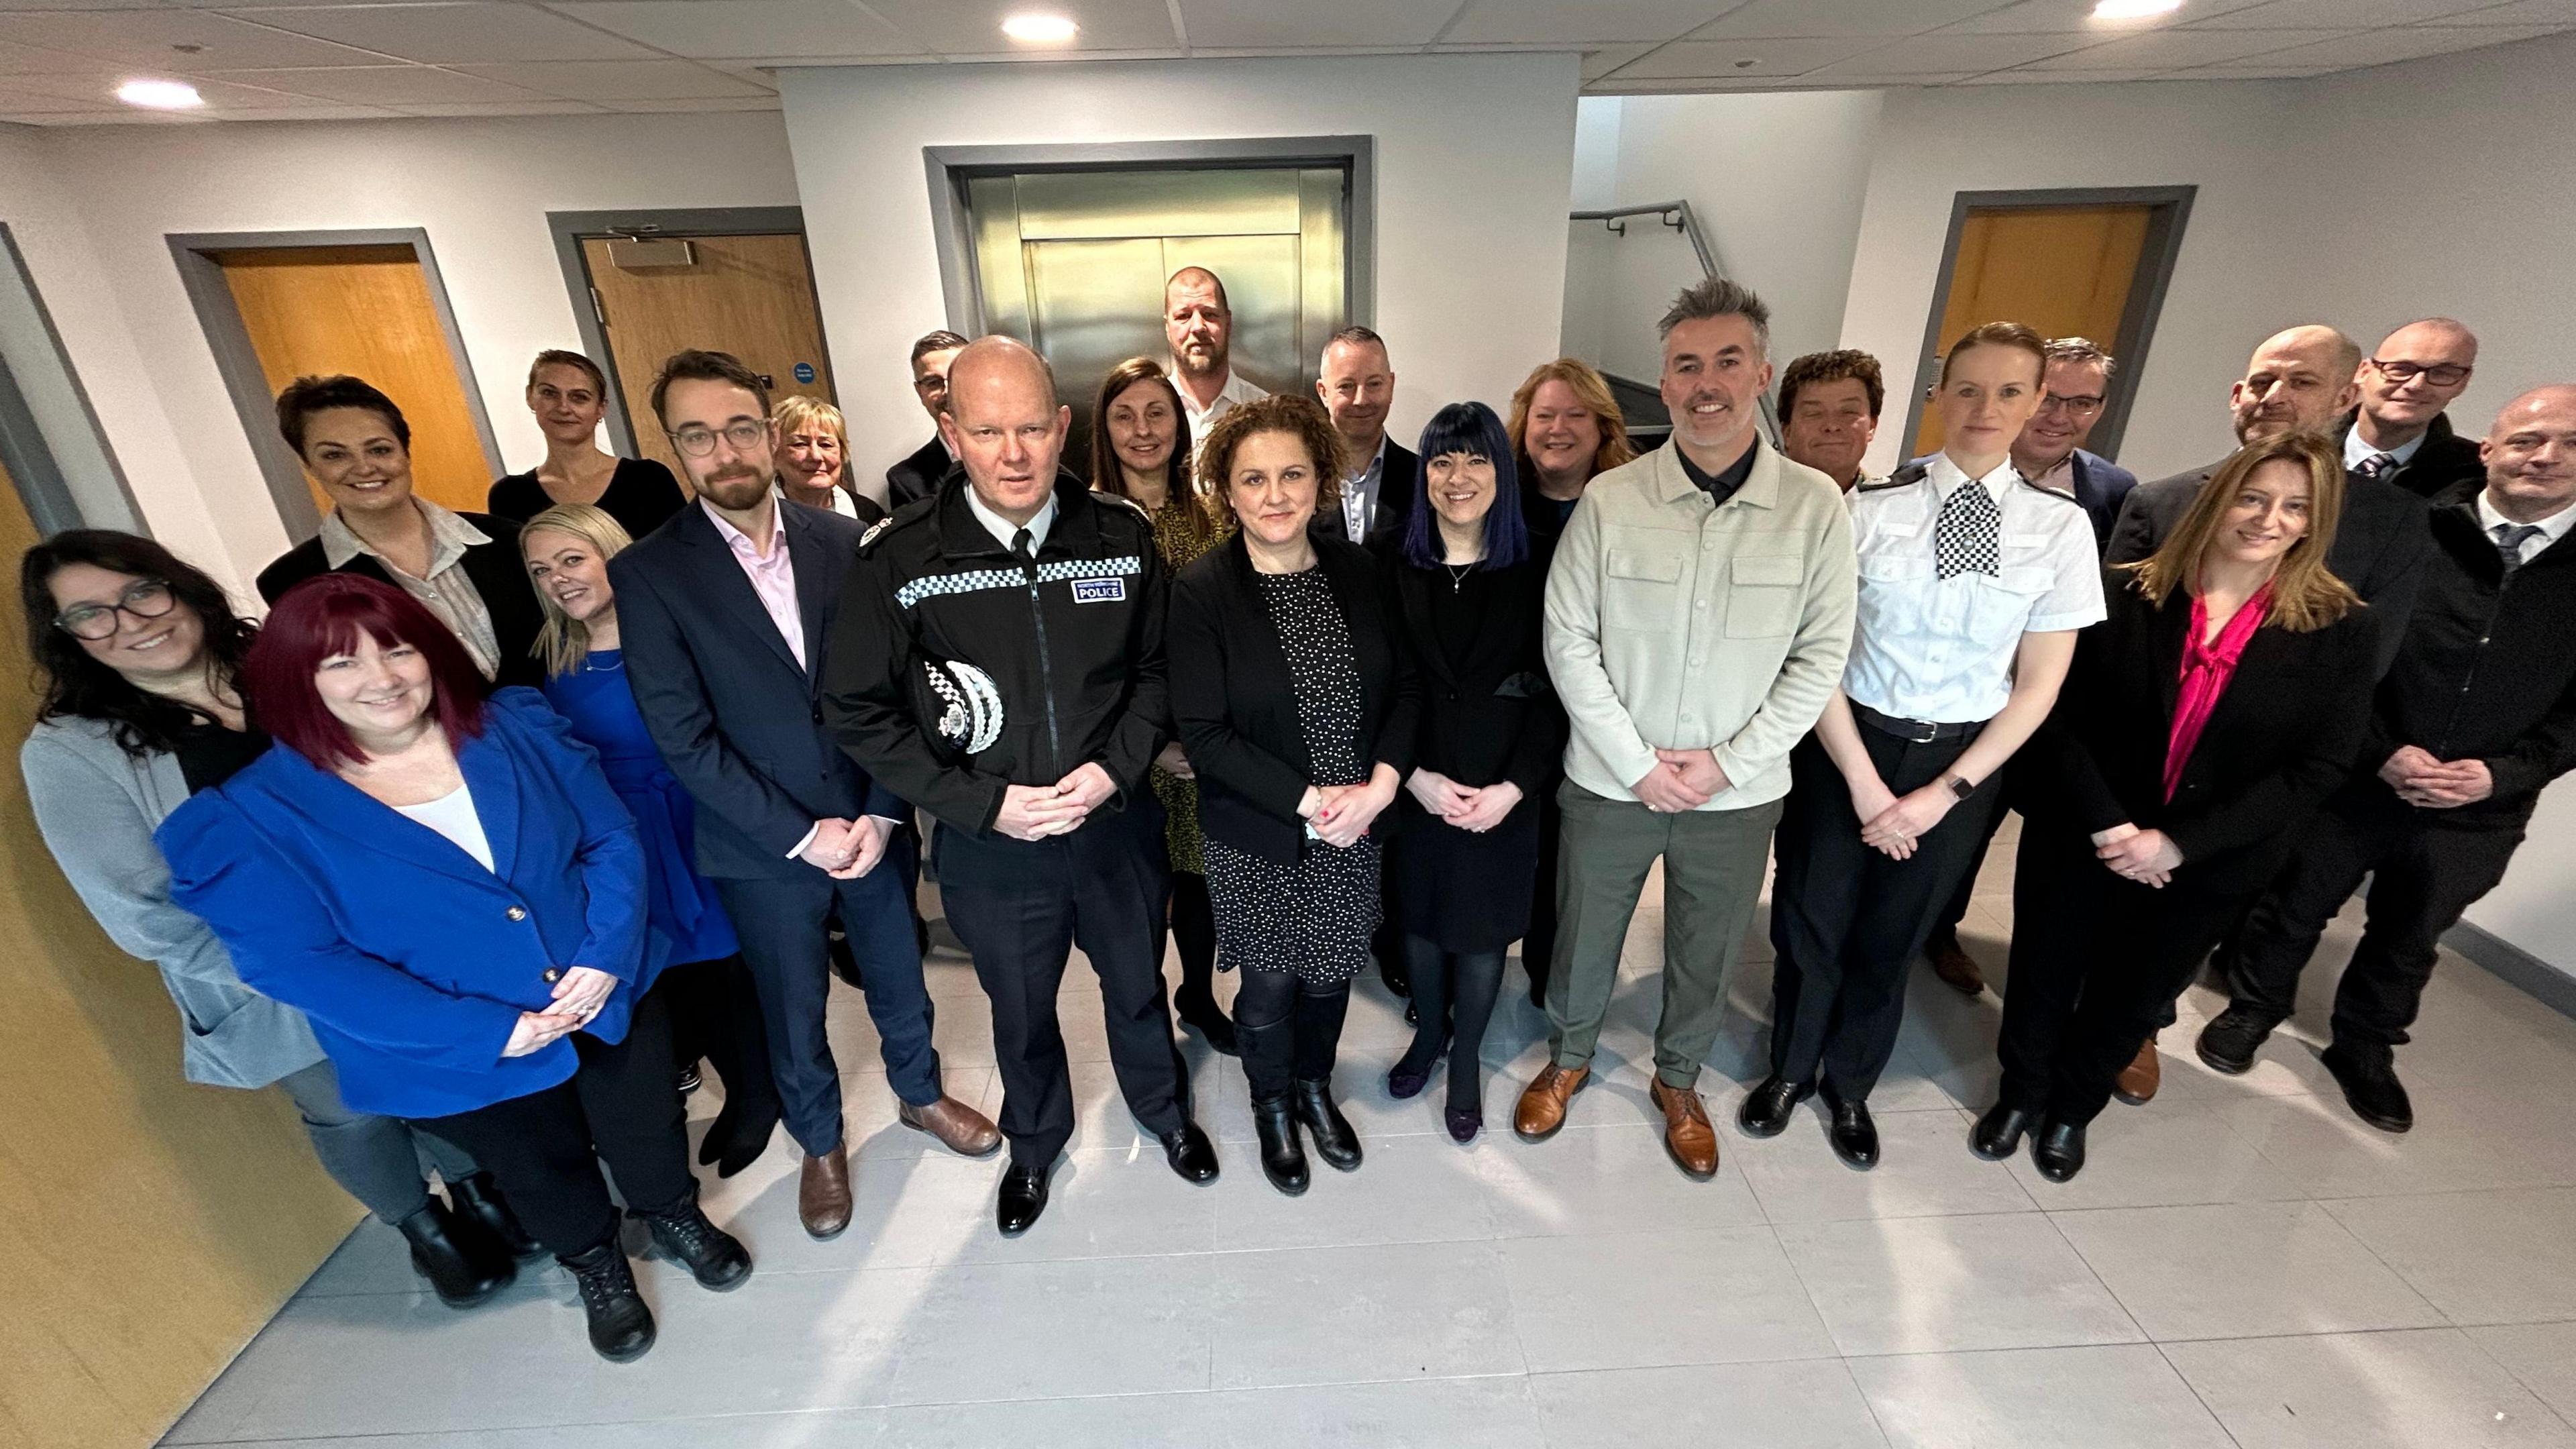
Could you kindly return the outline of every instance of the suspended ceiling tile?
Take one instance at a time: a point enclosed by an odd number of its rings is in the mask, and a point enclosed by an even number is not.
[[[1178,0],[1178,9],[1191,47],[1250,47],[1332,45],[1419,46],[1431,43],[1459,7],[1459,0],[1300,0],[1294,4],[1273,0]]]
[[[45,11],[151,9],[161,8],[161,0],[0,0],[0,13],[19,11]]]
[[[1165,0],[864,0],[867,7],[925,50],[948,55],[982,55],[1005,51],[1058,56],[1096,51],[1170,49],[1179,45]],[[1021,46],[1005,37],[999,28],[1006,17],[1023,13],[1046,13],[1073,19],[1080,29],[1072,44],[1061,46]],[[1294,0],[1286,8],[1305,9],[1305,0]]]
[[[477,64],[458,67],[469,74],[563,99],[602,101],[648,97],[691,99],[764,95],[766,90],[736,77],[682,60]],[[723,0],[698,0],[715,5]]]
[[[1654,47],[1644,44],[1606,46],[1584,51],[1582,57],[1582,78],[1588,82],[1607,76],[1650,51]]]
[[[1911,35],[2001,9],[2009,0],[1820,0],[1754,0],[1691,33],[1690,39],[1791,38]]]
[[[2346,38],[2269,53],[2259,59],[2291,66],[2319,66],[2336,69],[2360,68],[2536,38],[2554,31],[2545,27],[2395,27]]]
[[[434,4],[307,6],[232,10],[226,13],[301,34],[409,60],[433,64],[485,61],[537,61],[651,58],[653,51],[535,6],[497,3],[438,3]]]
[[[2171,69],[2232,62],[2291,47],[2359,33],[2312,30],[2255,31],[2251,30],[2189,31],[2166,30],[2112,40],[2033,63],[2033,68],[2093,70]]]
[[[1673,78],[1744,79],[1803,75],[1831,63],[1880,48],[1879,39],[1836,39],[1716,41],[1679,41],[1659,48],[1619,72],[1623,81]]]
[[[531,97],[523,100],[504,102],[407,103],[393,107],[402,114],[415,117],[456,118],[607,114],[604,108],[583,102]]]
[[[2081,43],[2079,38],[2056,35],[2023,36],[1934,34],[1908,37],[1823,67],[1810,74],[1820,77],[1849,74],[1909,75],[1919,73],[1954,72],[1972,74],[2013,67],[2066,52]]]
[[[0,41],[44,47],[127,65],[164,66],[181,63],[206,68],[359,65],[377,58],[367,52],[279,31],[212,12],[164,8],[148,11],[128,10],[0,14]]]
[[[342,102],[396,106],[438,103],[514,102],[540,98],[525,89],[450,70],[417,65],[228,71],[225,79],[295,91],[301,95]]]
[[[106,68],[106,63],[87,60],[64,52],[4,42],[0,42],[0,77],[23,74],[57,74],[68,68]]]
[[[1584,0],[1570,5],[1563,0],[1476,0],[1440,38],[1452,42],[1573,42],[1662,41],[1685,35],[1736,7],[1742,0]]]
[[[781,108],[779,98],[773,94],[753,98],[706,98],[679,100],[644,98],[628,101],[604,101],[599,104],[609,111],[640,113],[694,113],[776,111]]]
[[[2451,23],[2444,17],[2490,5],[2496,0],[2267,0],[2263,4],[2210,17],[2179,16],[2182,21],[2195,27],[2288,29],[2307,28],[2357,28],[2418,25],[2432,22]]]
[[[2139,82],[2164,78],[2170,72],[2152,71],[2106,72],[2042,71],[2021,69],[1996,71],[1974,76],[1962,81],[1961,85],[2056,84],[2082,83],[2097,84]]]
[[[2469,26],[2484,25],[2516,25],[2533,24],[2557,27],[2576,27],[2576,0],[2511,0],[2507,3],[2448,17],[2445,23]]]
[[[586,0],[552,6],[565,15],[666,52],[695,58],[812,57],[816,62],[878,59],[926,55],[930,52],[883,20],[852,5],[808,0]]]
[[[2022,0],[1957,23],[1950,29],[1976,33],[2079,32],[2109,37],[2167,28],[2186,22],[2198,22],[2260,4],[2265,0],[2188,0],[2182,11],[2140,22],[2099,22],[2091,18],[2095,0]]]
[[[121,82],[147,73],[156,78],[181,79],[194,86],[209,107],[269,107],[309,103],[313,98],[307,93],[290,93],[256,78],[214,77],[166,69],[150,72],[68,73],[57,76],[15,76],[1,83],[15,88],[104,104],[120,109],[134,109],[115,99],[114,91]]]

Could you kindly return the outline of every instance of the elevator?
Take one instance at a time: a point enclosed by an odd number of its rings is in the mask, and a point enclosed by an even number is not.
[[[960,177],[971,243],[975,297],[984,330],[1019,336],[1048,358],[1075,417],[1065,462],[1086,472],[1093,392],[1110,369],[1133,355],[1167,359],[1161,305],[1167,277],[1184,266],[1203,266],[1224,280],[1234,318],[1232,365],[1237,372],[1270,392],[1312,389],[1323,342],[1350,317],[1351,174],[1348,166],[1309,164],[1016,169]]]

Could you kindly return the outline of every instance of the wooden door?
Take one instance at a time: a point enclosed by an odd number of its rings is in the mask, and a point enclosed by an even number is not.
[[[2156,208],[2148,205],[2087,206],[1972,209],[1963,220],[1936,345],[1943,348],[1969,329],[1990,321],[2020,321],[2050,338],[2080,334],[2109,347],[2116,343]],[[1936,451],[1944,440],[1937,413],[1926,407],[1911,457]]]
[[[0,1196],[11,1230],[0,1238],[0,1275],[9,1305],[0,1332],[0,1445],[145,1446],[157,1438],[349,1231],[360,1210],[321,1170],[283,1093],[193,1086],[181,1078],[181,1022],[152,965],[123,954],[100,931],[40,840],[19,770],[0,771],[0,834],[7,840],[0,903],[0,1089],[13,1114],[0,1140]],[[24,740],[36,714],[25,630],[0,624],[0,739]],[[13,564],[38,537],[20,496],[0,469],[0,554]]]
[[[414,483],[416,494],[453,510],[482,512],[493,477],[468,391],[416,254],[406,245],[226,249],[209,255],[221,267],[272,395],[300,375],[347,373],[369,382],[395,401],[410,427]],[[317,509],[327,513],[331,503],[314,487]]]
[[[689,264],[622,267],[612,258],[610,239],[586,238],[582,247],[600,322],[608,339],[616,381],[640,453],[664,462],[685,482],[687,475],[651,407],[651,387],[664,361],[676,351],[693,348],[730,352],[768,380],[772,399],[794,393],[833,403],[834,389],[804,237],[800,233],[684,237],[692,250]]]

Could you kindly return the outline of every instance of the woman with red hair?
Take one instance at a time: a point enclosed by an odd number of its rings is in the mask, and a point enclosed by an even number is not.
[[[468,1149],[497,1177],[529,1231],[575,1274],[595,1349],[618,1362],[644,1353],[656,1333],[619,1241],[620,1219],[599,1169],[603,1158],[657,1245],[711,1288],[731,1288],[750,1273],[748,1254],[698,1209],[663,1011],[638,989],[645,933],[644,860],[635,824],[587,748],[533,689],[506,688],[485,698],[482,676],[457,638],[411,596],[378,581],[335,573],[290,589],[270,616],[243,670],[249,706],[279,744],[216,789],[196,794],[160,827],[175,900],[214,927],[247,985],[306,1013],[354,1108],[407,1119]]]

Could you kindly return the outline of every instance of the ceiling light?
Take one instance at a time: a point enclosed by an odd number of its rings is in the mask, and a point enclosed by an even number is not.
[[[2113,21],[2141,19],[2170,13],[2180,8],[2184,0],[2099,0],[2091,13],[2094,19]]]
[[[1074,21],[1062,15],[1046,13],[1025,13],[1006,18],[1001,25],[1002,32],[1011,40],[1026,44],[1063,44],[1072,41],[1078,33],[1078,27]]]
[[[116,90],[117,97],[128,104],[144,108],[166,110],[192,109],[206,104],[196,88],[184,82],[152,79],[138,79],[124,82]]]

